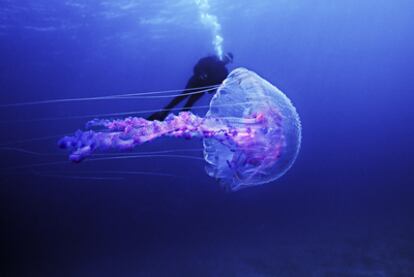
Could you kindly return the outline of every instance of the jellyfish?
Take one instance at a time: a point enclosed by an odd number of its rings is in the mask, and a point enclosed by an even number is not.
[[[210,103],[209,110],[205,116],[201,117],[189,112],[182,112],[176,115],[171,113],[164,121],[149,121],[141,117],[129,117],[122,119],[95,119],[87,123],[84,131],[78,130],[74,135],[61,138],[58,143],[60,147],[69,151],[69,159],[74,162],[80,162],[97,151],[128,150],[161,137],[169,137],[190,139],[199,138],[203,140],[205,167],[207,174],[216,179],[226,188],[231,191],[235,191],[245,188],[269,183],[281,177],[291,168],[297,157],[301,143],[301,125],[298,113],[288,97],[273,85],[252,71],[242,68],[237,68],[230,73],[228,77],[219,88]]]

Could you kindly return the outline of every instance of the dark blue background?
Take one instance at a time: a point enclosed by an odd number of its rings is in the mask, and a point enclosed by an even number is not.
[[[25,168],[11,171],[6,168],[44,162],[64,161],[67,157],[56,148],[56,139],[25,142],[15,141],[69,133],[82,127],[87,119],[28,121],[37,118],[147,110],[162,107],[167,100],[112,101],[1,108],[1,152],[0,201],[2,225],[1,269],[5,276],[412,276],[414,272],[414,204],[413,95],[414,5],[408,1],[367,0],[363,1],[269,1],[211,1],[212,12],[217,15],[222,25],[226,51],[232,51],[236,58],[232,67],[243,66],[255,71],[276,85],[290,97],[297,107],[303,123],[303,144],[298,160],[286,176],[271,184],[234,193],[225,193],[204,172],[203,163],[183,159],[155,158]],[[200,24],[194,1],[122,1],[110,2],[88,1],[19,1],[1,0],[0,5],[0,104],[58,98],[100,96],[121,93],[183,88],[198,58],[213,52],[210,33]],[[117,181],[95,181],[38,175],[60,175],[76,177],[83,170],[92,171],[113,170],[173,173],[178,177],[129,176]],[[142,147],[142,151],[203,148],[200,141],[162,139]],[[58,156],[33,156],[3,149],[11,146]],[[208,104],[210,96],[205,96],[200,105]]]

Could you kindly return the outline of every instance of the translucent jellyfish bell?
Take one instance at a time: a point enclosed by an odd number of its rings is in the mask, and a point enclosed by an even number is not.
[[[204,156],[207,163],[206,170],[209,175],[218,179],[232,191],[251,186],[267,183],[275,180],[285,174],[293,164],[299,152],[301,141],[301,123],[295,108],[287,96],[274,86],[253,72],[243,68],[238,68],[231,73],[218,90],[210,104],[210,109],[207,114],[206,118],[219,118],[224,121],[226,125],[240,133],[246,132],[244,141],[237,143],[225,143],[213,138],[204,138]],[[249,120],[249,117],[257,117],[258,115],[264,117],[262,121]],[[239,103],[232,106],[231,103]]]

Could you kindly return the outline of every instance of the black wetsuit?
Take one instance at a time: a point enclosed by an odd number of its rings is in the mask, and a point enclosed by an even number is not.
[[[227,77],[229,73],[226,67],[226,63],[221,60],[216,56],[209,56],[199,60],[193,70],[193,76],[188,81],[185,89],[180,96],[175,97],[168,105],[166,105],[162,111],[152,114],[147,120],[163,120],[170,113],[171,109],[178,105],[181,102],[188,97],[188,99],[182,110],[185,111],[189,111],[195,103],[197,101],[206,93],[204,92],[199,93],[199,92],[207,89],[205,87],[220,85]],[[208,92],[211,93],[215,93],[215,89]]]

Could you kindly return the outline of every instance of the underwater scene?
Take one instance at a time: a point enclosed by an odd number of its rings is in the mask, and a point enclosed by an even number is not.
[[[0,0],[0,165],[1,257],[0,276],[126,276],[152,276],[353,277],[414,276],[414,85],[414,2],[406,0],[337,0],[256,0],[152,0],[87,1],[73,0]]]

